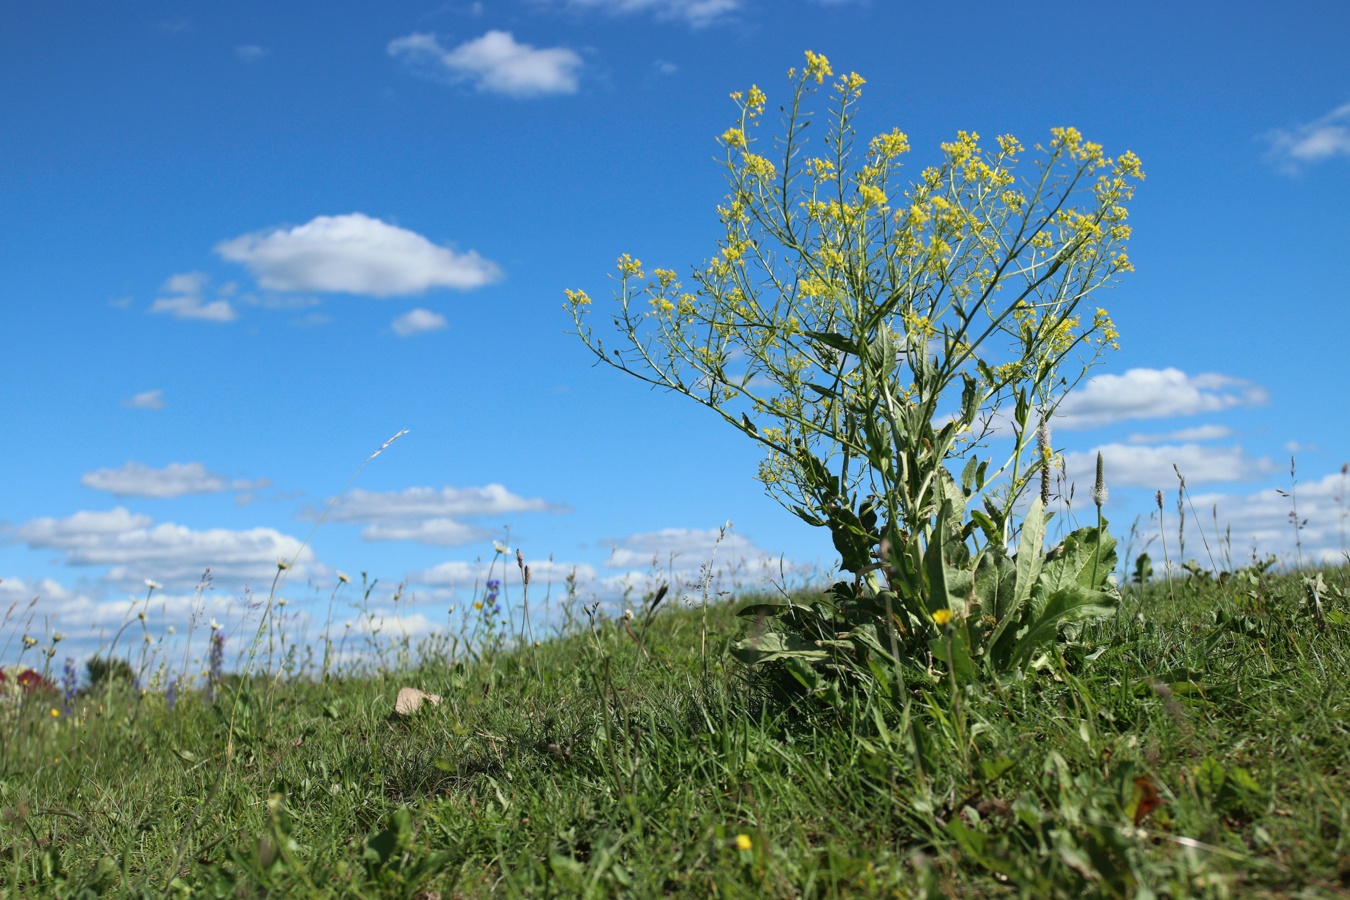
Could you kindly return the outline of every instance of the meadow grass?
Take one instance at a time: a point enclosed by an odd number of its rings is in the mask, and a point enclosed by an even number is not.
[[[665,602],[651,617],[586,619],[544,642],[436,642],[361,665],[341,661],[329,677],[225,677],[209,702],[201,690],[181,691],[173,704],[111,674],[57,717],[60,697],[35,691],[6,709],[0,736],[0,892],[12,896],[807,896],[1345,896],[1350,879],[1350,685],[1346,678],[1350,631],[1342,570],[1323,570],[1316,608],[1304,574],[1271,574],[1256,565],[1221,582],[1197,576],[1128,588],[1117,615],[1061,642],[1026,675],[940,690],[922,679],[848,695],[840,706],[781,696],[727,656],[748,596],[700,610]],[[391,717],[395,695],[408,685],[444,698],[407,718]]]

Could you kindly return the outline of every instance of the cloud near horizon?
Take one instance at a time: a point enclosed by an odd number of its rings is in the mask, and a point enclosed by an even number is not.
[[[225,260],[246,265],[263,289],[290,292],[346,293],[383,297],[419,294],[436,287],[468,290],[489,284],[501,278],[500,268],[474,251],[460,253],[434,243],[417,233],[359,213],[317,217],[305,224],[289,228],[281,227],[247,234],[219,243],[214,250]]]
[[[562,514],[572,512],[569,507],[537,498],[527,498],[513,493],[498,483],[475,488],[445,488],[415,487],[393,492],[353,490],[339,500],[327,517],[333,521],[365,524],[360,536],[367,541],[413,541],[434,546],[457,546],[488,541],[498,531],[464,523],[460,519],[534,512]]]
[[[1268,400],[1267,391],[1252,382],[1214,373],[1188,374],[1181,370],[1171,367],[1163,369],[1136,368],[1119,375],[1105,374],[1091,379],[1064,399],[1051,423],[1056,429],[1079,430],[1097,428],[1127,420],[1181,417],[1245,406],[1264,405]]]
[[[480,93],[496,93],[521,99],[576,93],[579,87],[578,73],[584,62],[576,52],[563,47],[541,49],[515,40],[511,32],[490,29],[482,36],[446,50],[432,33],[415,33],[390,41],[386,48],[389,55],[399,59],[413,71],[454,84],[469,83]]]
[[[1070,481],[1076,484],[1079,495],[1094,482],[1097,452],[1103,455],[1107,487],[1140,487],[1154,490],[1174,488],[1178,482],[1173,466],[1177,467],[1190,485],[1225,483],[1257,480],[1277,471],[1280,467],[1270,459],[1252,457],[1239,446],[1221,447],[1206,446],[1195,443],[1156,445],[1109,443],[1084,451],[1071,451],[1063,454]]]
[[[200,582],[203,572],[209,567],[216,581],[234,584],[268,581],[278,572],[278,560],[295,561],[298,569],[315,562],[315,553],[298,539],[263,526],[247,530],[211,529],[199,531],[169,522],[155,524],[151,517],[119,507],[106,511],[81,511],[62,519],[34,518],[12,530],[14,538],[34,549],[53,549],[62,553],[63,564],[76,567],[111,566],[104,580],[113,584],[137,584],[148,578],[170,587],[190,588]]]

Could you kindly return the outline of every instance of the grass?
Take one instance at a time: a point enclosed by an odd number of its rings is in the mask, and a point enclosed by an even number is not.
[[[725,603],[703,610],[663,607],[649,620],[594,620],[537,646],[480,645],[453,658],[444,642],[381,668],[339,668],[332,678],[225,678],[213,701],[184,690],[174,706],[113,676],[77,700],[73,714],[52,717],[53,694],[31,693],[7,711],[0,729],[0,893],[12,896],[712,896],[1350,896],[1350,616],[1342,593],[1347,571],[1325,570],[1316,611],[1302,577],[1252,568],[1224,581],[1197,577],[1128,589],[1118,615],[1062,643],[1025,677],[964,686],[954,694],[915,682],[888,695],[858,693],[837,707],[775,701],[725,654],[741,623]],[[407,685],[445,698],[405,719],[391,718],[394,696]]]

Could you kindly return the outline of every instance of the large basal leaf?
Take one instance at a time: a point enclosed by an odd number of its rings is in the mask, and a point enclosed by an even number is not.
[[[1116,607],[1116,600],[1111,594],[1090,590],[1075,584],[1052,593],[1041,611],[1029,624],[1025,633],[1020,636],[1012,649],[1009,660],[1013,666],[1019,666],[1029,659],[1032,653],[1052,643],[1062,625],[1074,622],[1090,621],[1112,615]]]
[[[816,644],[775,631],[767,631],[762,634],[749,637],[738,642],[729,649],[732,655],[742,662],[751,666],[782,659],[823,660],[830,657],[830,652],[819,648]]]
[[[1116,541],[1104,527],[1100,531],[1095,526],[1078,529],[1067,536],[1051,559],[1045,562],[1040,576],[1046,596],[1059,590],[1075,585],[1092,590],[1101,590],[1106,583],[1106,579],[1114,570],[1117,564]]]
[[[996,644],[1013,622],[1020,620],[1019,612],[1030,597],[1032,589],[1039,577],[1043,562],[1043,550],[1045,530],[1044,507],[1039,496],[1033,499],[1023,522],[1016,562],[1016,577],[1011,604],[999,616],[999,622],[988,642],[991,647]]]

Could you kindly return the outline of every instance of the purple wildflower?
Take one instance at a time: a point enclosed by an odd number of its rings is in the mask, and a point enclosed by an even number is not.
[[[61,680],[64,712],[67,716],[73,712],[78,680],[78,673],[75,660],[68,657],[64,665]]]

